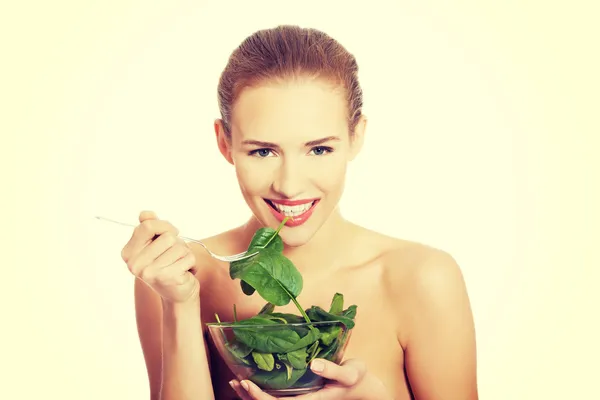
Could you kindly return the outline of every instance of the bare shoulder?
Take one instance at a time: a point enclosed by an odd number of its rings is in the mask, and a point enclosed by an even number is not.
[[[464,285],[462,271],[454,257],[447,251],[421,243],[406,240],[396,239],[395,245],[391,246],[383,256],[383,260],[387,274],[395,284],[403,288],[403,293],[419,296],[426,295],[443,296],[452,290],[462,290]]]
[[[454,258],[446,251],[421,243],[391,236],[362,227],[357,227],[360,231],[360,242],[375,251],[375,257],[381,261],[386,270],[386,273],[397,282],[418,279],[430,279],[432,275],[460,273],[460,269]]]
[[[477,400],[476,347],[474,322],[469,298],[461,269],[454,257],[444,250],[420,243],[396,239],[381,256],[385,275],[384,281],[390,301],[394,306],[398,329],[398,339],[405,352],[405,366],[415,397],[440,400],[443,392],[445,399]]]
[[[462,319],[467,329],[472,325],[471,316],[471,309],[462,270],[456,260],[449,252],[423,243],[392,237],[375,232],[369,232],[367,241],[372,243],[371,246],[378,249],[379,264],[383,271],[382,283],[389,298],[396,306],[401,323],[404,328],[402,342],[408,342],[411,326],[416,326],[429,317],[433,321],[442,321],[453,316]]]
[[[405,319],[412,320],[418,316],[432,315],[432,317],[444,313],[463,313],[470,319],[470,306],[463,274],[461,268],[454,257],[447,251],[421,243],[397,239],[394,245],[382,256],[387,285],[391,285],[390,290],[393,299],[404,312]]]

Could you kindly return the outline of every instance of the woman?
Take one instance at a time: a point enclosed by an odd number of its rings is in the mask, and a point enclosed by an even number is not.
[[[461,271],[449,254],[425,245],[389,237],[350,222],[341,215],[337,206],[343,191],[347,165],[361,150],[366,126],[356,61],[339,43],[320,31],[292,26],[280,26],[273,29],[258,31],[246,39],[232,54],[220,80],[217,92],[222,117],[213,124],[219,151],[235,169],[242,194],[253,214],[244,224],[202,241],[217,254],[234,254],[244,251],[256,230],[262,226],[277,227],[286,215],[292,217],[279,233],[285,244],[284,254],[297,266],[304,279],[304,290],[298,299],[301,304],[328,306],[334,292],[343,293],[348,304],[358,304],[355,327],[342,366],[316,359],[311,369],[333,382],[315,393],[297,399],[362,399],[477,400],[475,335],[472,315]],[[235,302],[239,319],[255,315],[265,303],[258,295],[247,297],[229,276],[229,265],[210,258],[202,247],[177,239],[177,229],[151,212],[141,212],[138,225],[121,255],[135,277],[135,302],[139,335],[148,373],[152,399],[273,399],[250,382],[237,382],[220,359],[207,336],[205,325],[217,313],[224,320],[233,320],[232,307]],[[277,309],[283,312],[296,312],[293,305]]]

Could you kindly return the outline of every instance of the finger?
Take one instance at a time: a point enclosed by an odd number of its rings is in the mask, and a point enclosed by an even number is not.
[[[155,269],[148,269],[156,272],[159,277],[164,277],[165,283],[178,285],[182,285],[191,279],[195,279],[195,257],[193,253],[188,253],[187,255],[170,265],[161,269],[153,268]]]
[[[192,273],[188,273],[192,268],[195,262],[194,255],[191,253],[173,264],[163,268],[148,267],[141,270],[141,272],[136,276],[151,286],[159,285],[160,286],[178,286],[186,284],[191,280],[196,278]]]
[[[184,245],[176,244],[161,255],[149,265],[145,269],[141,274],[145,276],[141,278],[145,281],[150,274],[168,279],[163,283],[175,284],[179,285],[185,283],[190,277],[185,275],[188,271],[194,276],[197,271],[195,254]]]
[[[252,400],[252,398],[240,384],[240,382],[236,380],[229,381],[232,388],[240,398],[242,400]]]
[[[347,360],[340,365],[324,359],[314,359],[311,364],[311,370],[315,373],[323,377],[337,382],[344,386],[352,386],[357,384],[364,376],[366,372],[366,367],[363,362],[355,359]]]
[[[242,386],[250,396],[254,400],[277,400],[276,398],[267,394],[260,389],[257,385],[252,382],[248,380],[243,380],[241,383]]]
[[[146,246],[139,252],[128,260],[127,265],[132,273],[137,276],[141,273],[141,270],[148,267],[152,264],[155,266],[164,267],[173,263],[187,254],[178,254],[184,250],[179,248],[174,252],[168,251],[178,244],[178,238],[169,232],[160,235],[160,236],[150,244]],[[156,261],[162,257],[162,264],[158,264]],[[165,263],[165,260],[170,260],[170,262]],[[174,257],[179,256],[178,259]]]
[[[177,270],[181,275],[188,271],[195,275],[197,271],[196,264],[196,259],[195,255],[189,246],[181,239],[177,238],[176,243],[156,258],[149,267],[156,268],[163,268],[171,266],[173,270]]]
[[[140,223],[144,222],[145,220],[154,219],[158,219],[158,216],[152,211],[143,211],[139,214],[139,218],[138,218]]]
[[[140,252],[145,247],[151,243],[157,236],[170,231],[176,237],[180,232],[172,225],[166,221],[152,219],[148,219],[140,223],[135,229],[129,241],[124,247],[122,251],[122,257],[125,262],[128,262],[130,258]]]
[[[183,240],[176,238],[174,243],[166,250],[157,256],[152,263],[154,265],[159,268],[165,267],[175,263],[186,256],[190,253],[192,253],[191,249],[187,246]],[[156,241],[160,240],[164,236],[169,234],[167,233],[158,238]],[[168,240],[165,242],[170,243],[170,241]]]

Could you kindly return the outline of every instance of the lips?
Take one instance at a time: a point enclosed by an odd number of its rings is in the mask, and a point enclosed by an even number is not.
[[[282,222],[284,218],[288,217],[289,218],[286,222],[285,226],[294,227],[304,224],[312,214],[320,199],[285,200],[273,199],[264,199],[269,206],[270,211],[279,222]]]

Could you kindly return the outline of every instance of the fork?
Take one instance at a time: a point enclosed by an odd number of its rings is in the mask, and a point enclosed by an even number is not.
[[[247,251],[240,253],[236,254],[227,256],[218,255],[210,251],[206,245],[200,241],[185,236],[179,235],[177,236],[185,241],[193,242],[198,244],[202,246],[208,253],[212,257],[219,260],[226,262],[233,262],[238,261],[249,258],[257,254],[257,251],[249,255]],[[125,226],[136,228],[136,226],[134,225],[117,221],[107,218],[99,216],[95,216],[96,219],[106,221]]]

